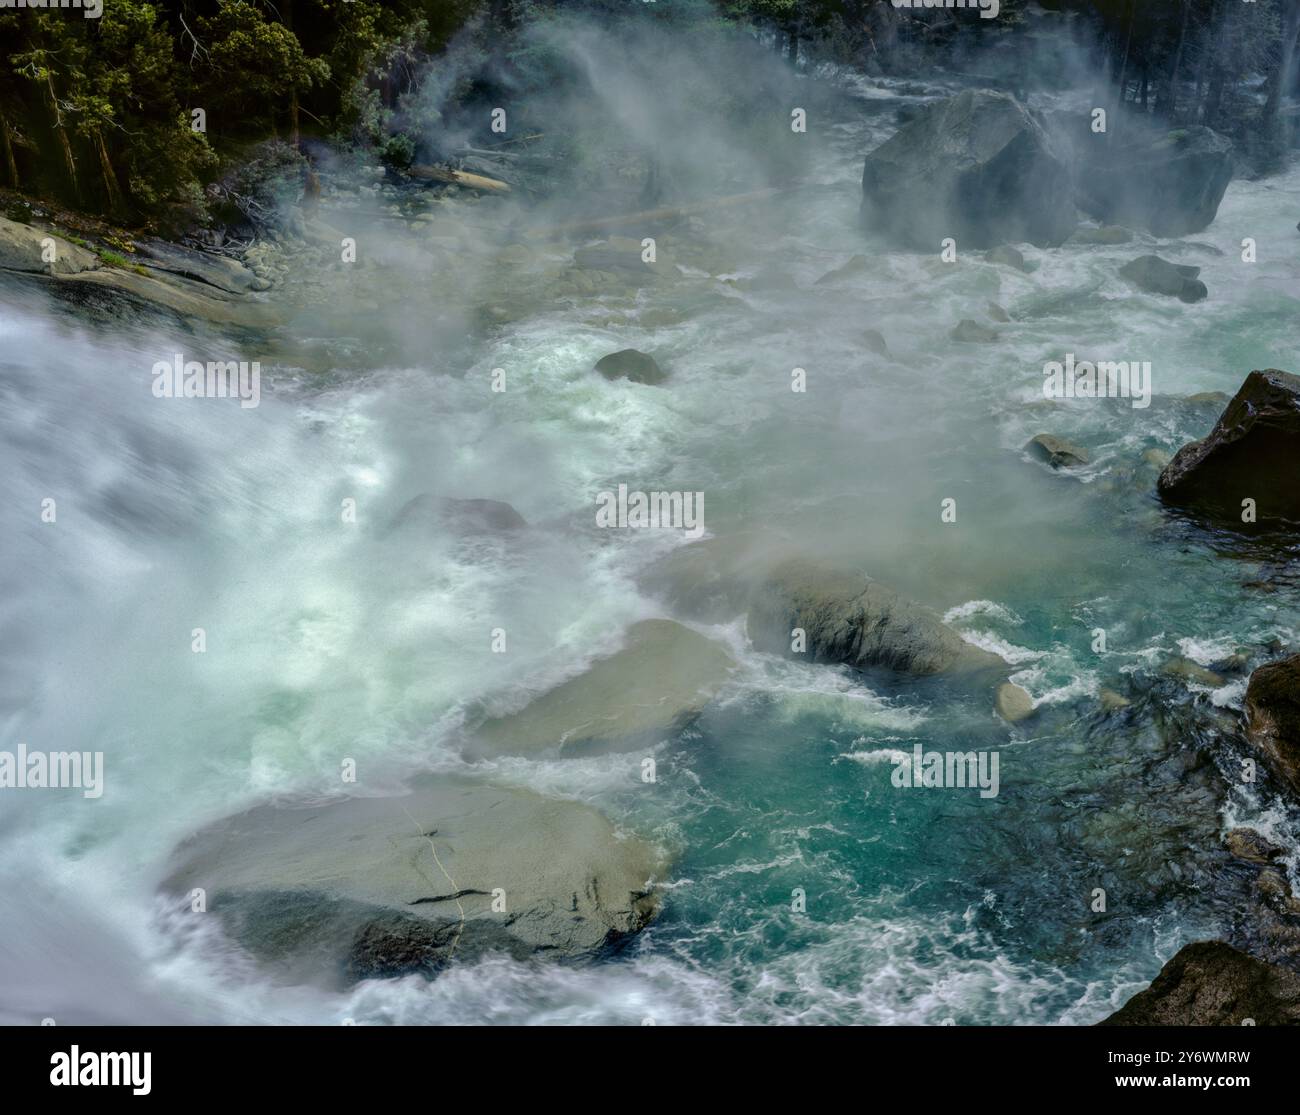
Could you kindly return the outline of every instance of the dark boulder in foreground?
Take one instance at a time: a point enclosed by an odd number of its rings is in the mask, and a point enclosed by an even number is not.
[[[988,91],[969,91],[929,106],[890,139],[865,157],[863,180],[862,222],[918,249],[938,251],[942,238],[953,237],[961,248],[987,249],[1006,242],[1028,242],[1040,247],[1059,245],[1075,231],[1076,215],[1068,166],[1038,122],[1012,96]]]
[[[863,575],[796,558],[779,565],[756,585],[750,600],[746,624],[748,637],[758,650],[811,661],[841,663],[858,668],[883,668],[906,674],[924,675],[1006,668],[1000,658],[969,643],[929,611]],[[792,649],[793,630],[802,628],[807,638],[803,654]]]
[[[590,955],[648,923],[658,909],[650,881],[665,869],[657,852],[637,839],[618,834],[610,820],[581,803],[548,799],[529,792],[441,780],[400,797],[354,798],[323,805],[264,805],[206,828],[181,846],[164,891],[182,898],[204,889],[208,914],[217,916],[226,934],[268,967],[280,981],[343,986],[362,979],[435,972],[452,959],[471,959],[496,950],[520,957],[539,951],[566,957]]]
[[[1260,666],[1250,676],[1245,701],[1245,712],[1247,720],[1247,737],[1254,746],[1264,753],[1271,767],[1295,790],[1300,794],[1300,654]]]
[[[1208,288],[1198,278],[1200,267],[1174,264],[1155,255],[1145,255],[1134,260],[1122,267],[1119,272],[1122,277],[1147,292],[1178,298],[1183,302],[1192,303],[1201,301],[1208,297]]]
[[[1077,200],[1080,208],[1102,222],[1139,226],[1160,237],[1177,237],[1201,231],[1211,224],[1233,175],[1234,163],[1231,141],[1207,127],[1189,125],[1139,143],[1106,148],[1095,158],[1087,157],[1079,170]]]
[[[1300,522],[1300,377],[1275,369],[1252,371],[1207,437],[1182,447],[1158,478],[1158,492],[1166,502],[1196,509],[1228,522],[1243,524],[1243,500],[1254,500],[1255,518],[1260,522],[1283,519]]]
[[[608,380],[627,379],[633,382],[651,385],[659,385],[667,378],[653,357],[634,349],[625,349],[602,357],[596,364],[595,369]]]
[[[1256,959],[1222,942],[1210,941],[1186,945],[1168,962],[1146,990],[1138,993],[1119,1010],[1098,1024],[1105,1026],[1242,1026],[1248,1018],[1257,1026],[1300,1025],[1300,974]]]

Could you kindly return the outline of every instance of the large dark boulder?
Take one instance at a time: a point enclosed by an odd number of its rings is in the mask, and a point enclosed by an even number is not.
[[[926,609],[865,576],[800,558],[781,563],[759,582],[751,595],[746,627],[751,642],[759,650],[817,662],[843,663],[858,668],[883,668],[906,674],[923,675],[1005,668],[1003,660],[970,644]],[[792,650],[792,633],[797,628],[807,634],[804,654]]]
[[[918,249],[937,251],[942,238],[953,237],[960,248],[988,249],[1002,243],[1027,241],[1037,246],[1058,246],[1076,230],[1076,216],[1068,165],[1039,123],[1014,98],[1000,92],[968,91],[929,106],[888,141],[866,156],[863,175],[862,222]]]
[[[1266,757],[1271,767],[1296,791],[1300,793],[1300,654],[1258,667],[1250,676],[1245,702],[1247,737]]]
[[[1300,377],[1274,369],[1251,372],[1208,436],[1182,447],[1159,477],[1158,491],[1166,502],[1198,509],[1214,517],[1238,524],[1242,523],[1243,500],[1254,499],[1257,521],[1289,520],[1300,522]]]
[[[1260,961],[1219,941],[1207,941],[1187,945],[1171,958],[1148,988],[1134,996],[1122,1008],[1098,1024],[1105,1026],[1241,1026],[1248,1019],[1258,1026],[1279,1025],[1300,1025],[1300,974]]]
[[[1087,145],[1080,148],[1083,163],[1079,166],[1077,200],[1080,208],[1100,221],[1141,227],[1160,237],[1177,237],[1201,231],[1212,223],[1234,171],[1232,141],[1204,126],[1188,126],[1133,143],[1102,147],[1103,137],[1096,137],[1098,154],[1089,157]]]

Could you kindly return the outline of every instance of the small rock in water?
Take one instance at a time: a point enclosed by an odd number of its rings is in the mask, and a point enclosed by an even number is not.
[[[1188,303],[1198,302],[1208,297],[1208,289],[1197,277],[1200,272],[1200,267],[1174,264],[1155,255],[1147,255],[1138,258],[1120,268],[1120,275],[1144,291],[1176,298]]]
[[[579,248],[574,255],[574,265],[583,270],[649,272],[657,270],[645,257],[645,251],[640,240],[620,237],[612,237],[595,245]],[[666,265],[666,259],[657,251],[656,264],[661,267]]]
[[[1224,678],[1184,657],[1176,657],[1164,662],[1160,672],[1167,677],[1178,679],[1217,689],[1225,684]]]
[[[995,330],[969,319],[964,319],[949,333],[952,339],[960,342],[977,343],[992,343],[997,341],[997,334]]]
[[[820,285],[866,271],[868,266],[867,258],[860,254],[855,254],[843,265],[823,275],[815,281],[814,285]]]
[[[1007,323],[1011,321],[1011,317],[1003,307],[994,302],[988,302],[988,315],[995,321],[1001,323]]]
[[[887,356],[889,352],[888,346],[883,334],[873,329],[867,329],[862,336],[863,341],[867,348],[878,355]]]
[[[1236,858],[1262,865],[1270,863],[1285,855],[1285,850],[1274,844],[1254,829],[1237,827],[1229,831],[1224,838],[1227,848]]]
[[[1161,469],[1167,466],[1172,457],[1164,450],[1156,448],[1152,448],[1145,451],[1142,455],[1142,461],[1147,464],[1156,468]]]
[[[1016,723],[1024,720],[1033,714],[1034,709],[1032,697],[1024,688],[1011,682],[1004,682],[997,689],[995,699],[995,709],[998,715],[1009,723]]]
[[[431,530],[448,530],[461,535],[488,534],[517,530],[527,526],[526,521],[509,503],[487,499],[457,499],[436,497],[429,494],[421,494],[406,502],[388,523],[389,532],[418,525]]]
[[[1091,245],[1116,245],[1131,242],[1134,234],[1121,226],[1110,225],[1095,228],[1085,226],[1078,228],[1072,238],[1075,243]]]
[[[1023,272],[1028,270],[1024,256],[1019,250],[1007,245],[1000,245],[990,250],[986,256],[986,260],[991,263],[1000,264],[1012,267]]]
[[[1088,464],[1091,458],[1087,450],[1059,437],[1044,433],[1036,436],[1026,445],[1026,449],[1055,468],[1070,468]]]
[[[1102,687],[1098,695],[1100,704],[1104,712],[1116,711],[1131,705],[1130,700],[1112,689]]]
[[[634,349],[625,349],[602,357],[595,365],[595,369],[607,379],[612,380],[624,378],[634,382],[649,385],[660,385],[667,377],[652,356]]]

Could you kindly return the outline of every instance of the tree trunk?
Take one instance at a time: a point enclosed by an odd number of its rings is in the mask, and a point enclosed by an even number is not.
[[[124,209],[122,194],[103,139],[102,134],[96,133],[94,139],[99,157],[101,171],[106,191],[108,195],[110,211],[117,213]]]
[[[20,185],[17,167],[12,145],[10,128],[6,117],[0,114],[0,138],[3,142],[4,155],[9,178],[10,187],[18,189]]]
[[[1167,93],[1161,100],[1160,109],[1172,123],[1177,118],[1177,98],[1178,82],[1190,13],[1191,0],[1184,0],[1179,37],[1172,64],[1167,81]],[[1166,113],[1164,101],[1168,101],[1168,110]]]
[[[81,195],[75,160],[69,138],[63,124],[51,75],[47,70],[46,75],[46,85],[53,128],[59,140],[74,195],[79,202]]]
[[[1128,27],[1122,55],[1118,81],[1120,100],[1121,105],[1127,101],[1127,68],[1132,39],[1133,27],[1135,20],[1135,8],[1136,0],[1129,6]]]
[[[1268,96],[1261,116],[1266,121],[1273,119],[1277,113],[1283,96],[1293,76],[1297,35],[1300,34],[1300,0],[1289,0],[1282,31],[1281,54],[1278,67],[1270,84]]]

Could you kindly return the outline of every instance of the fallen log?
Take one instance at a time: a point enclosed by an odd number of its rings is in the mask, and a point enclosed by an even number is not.
[[[414,178],[454,185],[485,192],[510,192],[510,186],[506,183],[492,178],[463,171],[433,166],[411,166],[407,173]]]
[[[632,213],[584,220],[546,226],[538,226],[524,231],[523,235],[530,239],[541,239],[556,236],[597,231],[632,224],[643,224],[673,220],[709,210],[761,200],[786,192],[788,188],[767,188],[765,189],[672,207],[659,208]]]

